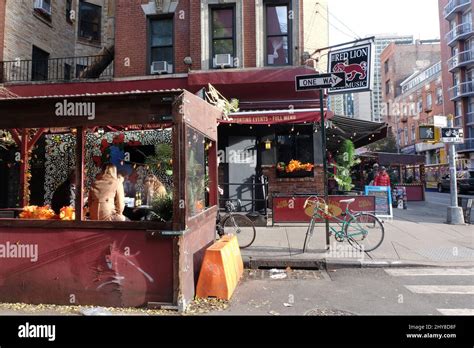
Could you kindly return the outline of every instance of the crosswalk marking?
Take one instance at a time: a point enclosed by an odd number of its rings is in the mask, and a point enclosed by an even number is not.
[[[403,269],[385,269],[386,273],[392,276],[400,277],[411,276],[474,276],[474,268],[465,268],[467,269],[459,268],[415,268],[411,269],[407,268]]]
[[[414,293],[425,294],[474,294],[474,286],[454,285],[404,285],[407,289]]]
[[[461,315],[462,316],[474,316],[474,309],[458,308],[460,309],[437,309],[441,314],[449,316]]]

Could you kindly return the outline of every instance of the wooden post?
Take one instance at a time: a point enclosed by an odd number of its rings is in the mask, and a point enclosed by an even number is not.
[[[28,205],[29,197],[26,195],[27,185],[28,184],[26,174],[27,176],[29,159],[28,152],[28,130],[29,129],[25,128],[22,130],[22,134],[20,148],[20,155],[21,159],[20,166],[20,198],[19,202],[21,207],[24,207]]]
[[[76,184],[75,197],[75,215],[76,221],[82,221],[84,216],[83,212],[84,200],[83,196],[84,188],[85,150],[85,139],[86,131],[84,127],[78,127],[76,135],[76,160],[75,173],[76,179],[75,186]]]

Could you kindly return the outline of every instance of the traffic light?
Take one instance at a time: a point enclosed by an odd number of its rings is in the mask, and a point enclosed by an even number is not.
[[[424,126],[419,126],[418,137],[420,141],[432,143],[436,143],[440,142],[441,136],[441,128],[437,127],[433,125],[422,125]]]

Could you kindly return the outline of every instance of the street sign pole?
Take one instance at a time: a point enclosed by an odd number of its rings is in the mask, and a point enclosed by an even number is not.
[[[321,122],[320,120],[321,125],[322,147],[323,171],[324,189],[324,199],[327,205],[328,203],[328,172],[327,157],[327,153],[326,146],[327,148],[326,133],[325,119],[324,106],[324,89],[319,89],[320,108]],[[327,216],[325,218],[326,242],[326,250],[329,250],[330,246],[329,223]]]
[[[462,208],[458,207],[457,186],[457,179],[456,158],[455,160],[456,152],[455,143],[449,143],[448,147],[449,149],[449,156],[450,178],[450,187],[451,203],[448,208],[447,217],[447,223],[454,225],[464,224],[464,218]],[[448,127],[453,127],[453,116],[449,114],[448,119]]]

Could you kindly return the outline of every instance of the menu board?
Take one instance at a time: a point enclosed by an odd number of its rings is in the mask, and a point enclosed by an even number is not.
[[[365,186],[365,195],[370,196],[375,196],[375,215],[379,217],[383,217],[392,218],[393,216],[392,205],[391,188],[388,186]]]

